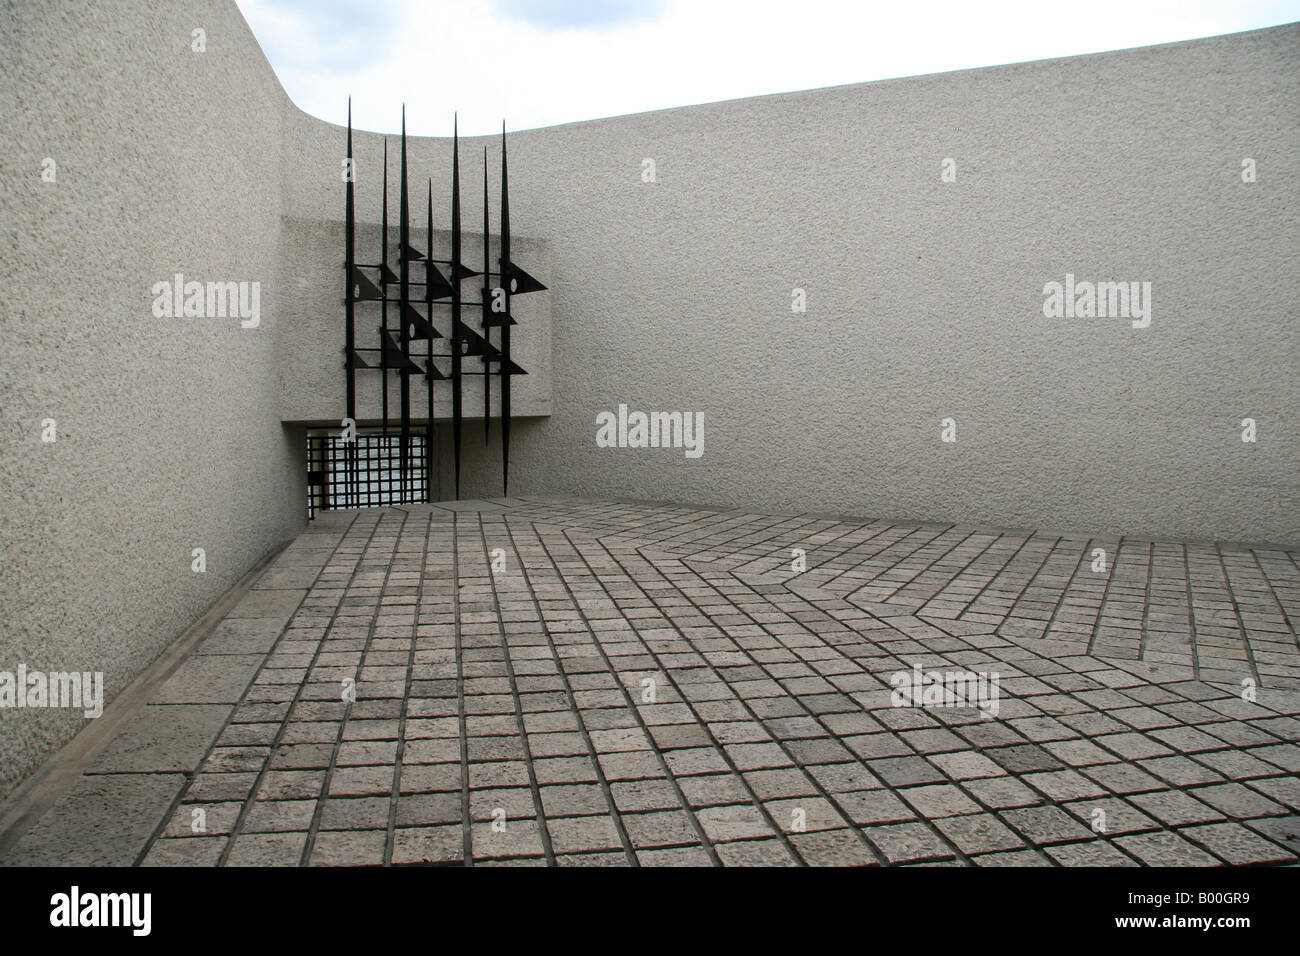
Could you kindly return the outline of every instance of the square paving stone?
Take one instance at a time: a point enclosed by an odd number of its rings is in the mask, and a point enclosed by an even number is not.
[[[197,769],[231,712],[230,706],[152,704],[137,711],[118,728],[93,762],[91,773],[106,773],[180,771],[191,772]]]
[[[264,659],[261,655],[229,655],[192,656],[181,665],[155,694],[151,704],[192,704],[237,703],[242,697]]]
[[[899,790],[895,792],[914,808],[923,817],[931,819],[969,813],[979,813],[980,807],[958,788],[951,784],[936,784]]]
[[[950,858],[954,856],[954,850],[927,827],[917,822],[884,826],[874,826],[865,831],[865,836],[882,851],[891,863],[898,863]]]
[[[226,865],[231,866],[300,866],[308,835],[304,830],[292,833],[240,834],[234,837]]]
[[[378,866],[383,864],[387,833],[383,830],[345,830],[345,831],[318,832],[308,861],[310,866]]]
[[[1223,781],[1222,775],[1186,757],[1180,756],[1168,756],[1139,761],[1134,765],[1178,787]]]
[[[391,802],[388,797],[361,797],[359,798],[328,798],[322,802],[319,826],[320,830],[385,829],[388,824]]]
[[[212,836],[228,834],[233,831],[243,803],[233,802],[201,803],[182,802],[176,809],[164,832],[164,836],[173,838]]]
[[[1043,851],[1063,866],[1084,867],[1135,867],[1140,865],[1108,842],[1099,840],[1091,842],[1068,844],[1048,847]]]
[[[227,619],[251,618],[263,618],[287,621],[307,594],[307,590],[287,589],[285,590],[250,590],[226,616]]]
[[[399,796],[394,820],[397,827],[426,827],[439,825],[458,824],[463,820],[462,800],[460,793],[423,793]]]
[[[224,836],[165,838],[155,842],[146,856],[142,865],[149,867],[156,866],[194,866],[216,866],[228,842],[228,838]]]
[[[966,815],[945,817],[936,821],[936,825],[949,841],[968,855],[987,853],[1024,847],[1024,841],[1010,830],[993,815],[987,812]]]
[[[130,866],[145,848],[154,831],[185,784],[185,777],[178,774],[116,774],[112,775],[82,775],[17,842],[3,858],[4,865],[41,866]]]
[[[1016,774],[1064,769],[1064,763],[1038,744],[1021,744],[985,750],[984,755],[1009,772]]]
[[[590,815],[608,815],[611,810],[603,788],[593,784],[586,785],[557,785],[540,787],[540,792],[543,808],[548,818]]]
[[[621,849],[623,845],[612,815],[549,819],[545,822],[555,854],[568,854]]]
[[[1161,791],[1153,793],[1136,794],[1129,798],[1130,802],[1151,816],[1169,826],[1174,826],[1215,821],[1223,819],[1223,813],[1183,791]],[[1199,795],[1202,791],[1193,791]]]
[[[241,827],[241,833],[257,833],[303,831],[308,830],[312,822],[317,804],[317,800],[274,800],[272,801],[257,801],[250,807]]]
[[[638,863],[644,867],[706,867],[714,865],[707,852],[702,846],[692,846],[658,849],[638,850],[636,854]]]
[[[1223,823],[1209,825],[1188,827],[1178,830],[1179,835],[1200,845],[1230,864],[1235,865],[1294,862],[1297,855],[1237,823]]]
[[[399,828],[394,831],[392,851],[392,865],[449,865],[462,863],[464,858],[463,828],[459,825]]]
[[[1122,836],[1115,839],[1115,844],[1150,866],[1215,866],[1219,864],[1218,860],[1169,830],[1156,833],[1132,836]]]
[[[393,788],[393,768],[388,766],[336,767],[330,779],[328,793],[329,797],[366,796],[377,796],[390,794]],[[460,769],[458,765],[445,769],[441,766],[402,768],[402,792],[417,792],[415,788],[425,789],[424,784],[430,789],[437,787],[460,792]],[[423,777],[411,771],[438,770],[443,772]]]
[[[967,750],[928,755],[929,761],[956,780],[1005,776],[1005,770],[981,753]]]
[[[1035,805],[1043,803],[1045,799],[1012,776],[964,780],[962,784],[963,788],[977,800],[996,810]]]
[[[622,851],[608,851],[585,853],[558,855],[555,859],[556,866],[563,867],[630,867],[631,863],[626,853]]]
[[[662,750],[713,746],[713,740],[704,726],[699,724],[669,724],[671,725],[651,726],[650,731],[656,745]]]
[[[1253,831],[1259,833],[1288,849],[1294,854],[1300,856],[1300,816],[1260,818],[1250,820],[1245,824]]]
[[[847,828],[850,824],[834,807],[830,802],[820,797],[797,797],[780,800],[763,800],[763,807],[767,812],[788,835],[794,833]]]
[[[743,784],[740,777],[731,773],[691,776],[677,779],[677,783],[690,806],[694,808],[738,803],[750,800],[750,794]],[[611,789],[618,785],[611,784]]]
[[[734,804],[725,806],[701,808],[695,811],[698,820],[708,839],[716,843],[737,840],[757,839],[772,836],[775,832],[771,824],[753,804]]]
[[[1258,791],[1288,808],[1293,810],[1300,809],[1300,775],[1289,775],[1267,779],[1250,779],[1249,788]]]
[[[715,848],[722,865],[734,867],[753,867],[798,866],[797,861],[784,844],[777,839],[761,839],[723,844]]]
[[[1048,867],[1052,866],[1051,862],[1038,852],[1031,850],[997,852],[985,854],[972,857],[972,862],[976,865],[982,867]]]
[[[742,774],[743,779],[761,800],[779,799],[789,797],[812,797],[819,792],[804,770],[792,767],[787,769],[748,771]]]
[[[839,742],[826,738],[791,740],[785,745],[797,762],[804,765],[824,764],[857,763],[859,759]]]
[[[1036,806],[999,812],[1001,819],[1037,846],[1094,838],[1094,834],[1058,807],[1050,806]]]
[[[315,584],[320,572],[314,567],[272,567],[267,569],[253,585],[253,589],[309,589]]]
[[[945,782],[945,778],[935,767],[919,756],[888,758],[868,761],[868,768],[886,784],[893,787]]]
[[[195,652],[196,655],[259,654],[269,653],[283,630],[283,624],[277,619],[253,618],[226,618],[216,624],[208,636],[201,641]]]
[[[854,824],[862,826],[894,822],[916,820],[916,813],[892,792],[884,789],[836,794],[836,801]]]
[[[1053,800],[1060,801],[1102,796],[1107,794],[1106,789],[1074,770],[1058,771],[1026,774],[1020,778],[1024,783],[1045,794]]]
[[[847,828],[821,831],[789,834],[789,839],[798,854],[810,866],[861,867],[878,865],[878,861],[872,851],[859,837],[856,831]]]
[[[642,813],[622,814],[621,821],[633,846],[638,850],[657,847],[698,844],[701,838],[693,825],[690,814],[684,810],[674,810]]]
[[[192,779],[186,794],[188,800],[213,802],[234,801],[242,802],[251,796],[259,776],[257,772],[208,773],[197,773]]]
[[[504,829],[495,829],[491,821],[474,823],[472,834],[472,848],[475,861],[483,860],[536,857],[544,856],[543,846],[537,824],[534,820],[511,819],[507,821]]]
[[[676,809],[682,807],[682,800],[669,782],[665,780],[640,780],[614,783],[610,785],[610,792],[620,813],[666,809]],[[734,792],[720,802],[733,802],[744,797],[742,788],[738,797]],[[693,783],[709,779],[702,777],[692,778]]]
[[[1158,822],[1140,811],[1124,800],[1112,797],[1108,798],[1076,801],[1064,804],[1063,808],[1095,833],[1114,835],[1162,828]]]

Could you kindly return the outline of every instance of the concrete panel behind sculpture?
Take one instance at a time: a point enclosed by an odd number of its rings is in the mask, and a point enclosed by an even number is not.
[[[345,376],[343,372],[343,276],[339,266],[343,244],[342,220],[301,220],[286,218],[283,223],[282,289],[292,290],[283,303],[279,337],[281,413],[282,420],[338,428],[345,406]],[[512,384],[512,414],[517,417],[551,415],[550,290],[512,298],[511,311],[519,323],[512,328],[512,359],[529,374],[514,376]],[[357,370],[357,419],[363,425],[381,420],[381,371]],[[550,273],[549,255],[545,242],[512,235],[512,259],[540,278]],[[377,345],[381,312],[378,302],[357,305],[357,344],[364,347]],[[472,431],[482,445],[483,383],[479,376],[465,378],[463,388],[465,418],[478,420]],[[362,222],[357,229],[357,248],[360,261],[378,261],[380,225]],[[474,304],[464,306],[464,323],[478,331],[481,322],[478,287],[479,279],[465,281],[463,291]],[[463,261],[481,271],[483,252],[481,233],[468,233],[463,240]],[[440,421],[451,417],[451,383],[444,381],[435,386],[435,415]],[[418,422],[427,418],[423,378],[414,387],[413,416]],[[435,327],[448,331],[446,299],[434,307]],[[494,375],[491,393],[492,417],[500,416],[500,381]],[[449,233],[435,228],[435,253],[443,256],[449,244]],[[411,229],[412,243],[422,250],[427,248],[426,229]],[[389,397],[394,403],[400,387],[397,372],[389,371]],[[446,338],[434,340],[435,355],[447,353]],[[389,328],[397,329],[396,307],[389,307]],[[396,250],[396,230],[390,222],[389,250]],[[466,371],[481,371],[479,360],[466,360]],[[492,256],[499,256],[499,236],[491,235]],[[412,351],[423,365],[424,345],[421,341]],[[493,341],[499,343],[500,333],[493,331]]]

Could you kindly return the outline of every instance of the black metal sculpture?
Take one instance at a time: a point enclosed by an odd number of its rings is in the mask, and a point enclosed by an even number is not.
[[[483,271],[474,271],[462,261],[462,242],[458,120],[453,120],[450,259],[434,257],[432,178],[428,182],[427,217],[428,253],[411,246],[409,224],[408,164],[404,106],[402,111],[397,274],[389,268],[387,142],[385,136],[380,251],[378,263],[357,263],[355,253],[355,208],[351,106],[349,99],[347,138],[348,174],[345,191],[345,357],[347,418],[356,423],[356,376],[359,370],[378,370],[381,375],[380,435],[358,433],[356,441],[346,443],[341,457],[343,481],[332,476],[336,455],[322,447],[308,452],[313,463],[312,482],[325,485],[321,508],[432,501],[436,458],[435,383],[451,381],[453,466],[456,498],[460,492],[464,408],[462,386],[466,375],[484,377],[484,443],[490,442],[491,378],[499,374],[503,493],[508,493],[511,377],[527,373],[511,360],[511,296],[547,288],[510,260],[508,177],[504,123],[502,130],[500,250],[496,271],[491,268],[487,153],[484,149],[483,194]],[[425,378],[427,413],[423,436],[423,460],[416,463],[411,405],[411,376],[417,373]],[[373,302],[380,304],[379,343],[374,348],[357,345],[357,307]],[[388,373],[396,372],[400,381],[397,455],[391,455]],[[479,275],[483,278],[480,303],[464,302],[460,283]],[[463,307],[477,305],[481,308],[481,335],[462,322]],[[379,437],[381,454],[360,456],[358,446],[363,438]],[[434,307],[450,306],[448,335],[438,331]],[[425,341],[423,368],[413,358],[413,343]],[[395,305],[400,328],[389,329],[388,304]],[[424,263],[424,282],[411,278],[411,265]],[[434,339],[447,339],[447,353],[434,353]],[[500,349],[492,344],[492,329],[501,328]],[[466,369],[467,360],[480,359],[481,370]],[[444,374],[436,362],[449,358],[449,374]],[[312,436],[336,442],[339,436]]]

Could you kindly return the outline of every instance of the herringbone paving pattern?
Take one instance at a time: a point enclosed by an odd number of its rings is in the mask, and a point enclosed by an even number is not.
[[[515,499],[324,515],[270,566],[245,598],[90,762],[71,788],[3,854],[3,863],[763,865],[1192,865],[1294,863],[1300,853],[1300,573],[1295,554],[1276,549],[1040,536],[1027,532],[710,510],[657,504]],[[996,706],[898,705],[898,674],[995,675]]]

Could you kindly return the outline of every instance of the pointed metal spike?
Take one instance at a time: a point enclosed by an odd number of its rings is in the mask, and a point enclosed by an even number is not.
[[[381,222],[381,286],[385,272],[390,274],[387,265],[388,225],[388,137],[384,135],[383,145],[382,209]],[[389,408],[389,386],[386,360],[382,366],[385,370],[381,377],[381,434],[386,441],[388,434]],[[381,328],[383,335],[387,336],[387,297],[381,301]]]
[[[399,340],[403,364],[398,367],[404,372],[419,367],[409,358],[410,328],[407,311],[410,307],[409,265],[412,251],[409,232],[409,174],[405,108],[403,103],[401,135],[401,172],[399,210],[399,319],[401,323]],[[411,427],[410,406],[410,375],[402,374],[400,381],[400,429],[399,464],[399,501],[406,502],[409,479],[410,431]]]
[[[454,448],[455,492],[458,501],[460,496],[461,450],[463,402],[462,392],[461,339],[462,332],[460,286],[459,281],[452,281],[452,332],[451,343],[453,407],[453,444]],[[461,259],[461,229],[459,171],[458,118],[454,113],[453,134],[452,208],[452,240],[451,263],[459,263]]]
[[[438,335],[432,324],[433,285],[429,282],[428,267],[432,266],[432,262],[426,262],[426,301],[428,309],[430,330],[434,332],[427,340],[425,375],[427,395],[426,441],[426,502],[433,502],[434,472],[434,465],[436,450],[436,429],[434,409],[434,381],[443,377],[437,369],[433,360],[433,338]],[[427,232],[426,239],[430,260],[434,252],[433,214],[432,205],[432,181],[431,176],[428,180],[427,205]]]
[[[509,322],[502,326],[501,339],[501,351],[503,359],[498,368],[501,379],[501,414],[503,494],[508,494],[509,446],[511,415],[511,327]],[[504,278],[510,259],[510,245],[507,148],[505,122],[503,119],[501,146],[501,181],[500,204],[501,208],[500,270]],[[502,286],[504,290],[505,314],[510,315],[510,283],[503,279]]]
[[[484,268],[481,274],[485,276],[485,285],[481,299],[483,335],[490,348],[491,329],[490,296],[486,284],[486,277],[491,268],[490,255],[488,178],[488,153],[486,145],[483,151],[483,226]],[[484,374],[484,434],[485,446],[490,446],[491,374]]]

